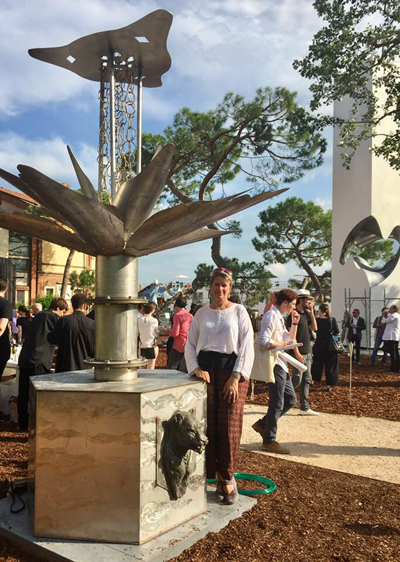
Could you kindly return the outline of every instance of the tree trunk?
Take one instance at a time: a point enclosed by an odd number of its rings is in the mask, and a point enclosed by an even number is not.
[[[66,295],[67,287],[69,279],[71,265],[75,252],[75,250],[70,250],[69,254],[66,261],[64,270],[60,296],[65,299]]]
[[[316,290],[317,295],[321,294],[322,290],[320,281],[319,277],[311,268],[306,260],[302,256],[300,251],[296,248],[295,247],[294,251],[299,262],[308,275],[310,279]]]
[[[216,265],[218,267],[227,268],[229,267],[227,263],[221,255],[221,242],[222,236],[221,236],[212,239],[211,254],[212,259]],[[210,225],[208,225],[208,228],[212,228],[217,229],[217,228],[214,223]]]

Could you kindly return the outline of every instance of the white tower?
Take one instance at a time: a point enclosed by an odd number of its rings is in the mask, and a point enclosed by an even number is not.
[[[346,259],[346,249],[355,244],[360,249],[377,240],[389,238],[400,240],[400,180],[399,173],[390,167],[387,162],[371,153],[371,149],[378,141],[379,137],[362,142],[353,157],[350,171],[344,167],[339,146],[339,130],[334,130],[333,175],[333,219],[332,242],[332,311],[337,320],[341,320],[346,306],[359,308],[367,323],[367,340],[364,336],[362,346],[373,336],[372,322],[385,304],[400,304],[400,267],[398,263],[400,251],[391,261],[380,268],[372,268],[363,259],[350,257]],[[350,115],[352,99],[346,98],[340,102],[335,103],[335,116],[346,118]],[[388,120],[380,125],[379,131],[383,133],[393,129],[393,124]]]

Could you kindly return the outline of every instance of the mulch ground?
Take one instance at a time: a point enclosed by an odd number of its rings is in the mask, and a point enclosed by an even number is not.
[[[373,366],[369,366],[369,358],[362,357],[362,366],[353,365],[351,402],[349,398],[349,358],[340,356],[340,364],[339,385],[333,388],[332,392],[327,392],[325,386],[310,386],[310,405],[312,409],[322,412],[378,418],[396,421],[400,421],[400,374],[390,372],[380,364]],[[265,384],[256,382],[255,387],[255,400],[253,402],[248,395],[248,403],[266,405],[268,404],[268,392]]]
[[[373,562],[394,561],[399,559],[400,545],[400,487],[393,484],[385,483],[248,452],[241,451],[236,470],[260,475],[275,480],[279,490],[271,495],[258,497],[257,505],[218,533],[211,533],[176,558],[175,562],[233,561],[242,562],[285,562],[289,561],[308,562]],[[11,424],[4,424],[0,429],[0,480],[26,478],[27,458],[27,435],[14,430]],[[0,538],[0,562],[40,562],[41,559],[26,554],[6,540]],[[252,484],[243,482],[243,488]]]
[[[213,562],[217,561],[272,562],[375,562],[400,560],[400,486],[244,451],[240,452],[236,470],[260,475],[272,479],[277,483],[278,491],[270,496],[258,496],[257,505],[218,533],[211,533],[176,558],[174,562]],[[311,390],[311,406],[319,411],[369,416],[400,421],[399,394],[400,376],[388,373],[380,366],[371,368],[366,365],[354,368],[352,405],[348,404],[348,378],[345,361],[341,360],[340,385],[329,394],[320,388]],[[4,497],[4,480],[25,478],[27,473],[27,433],[16,431],[12,423],[0,425],[0,497]],[[4,540],[0,538],[0,562],[41,562]],[[266,404],[268,399],[264,384],[256,384],[256,404]],[[165,368],[166,359],[165,350],[161,349],[156,367]],[[242,488],[252,484],[243,482]]]

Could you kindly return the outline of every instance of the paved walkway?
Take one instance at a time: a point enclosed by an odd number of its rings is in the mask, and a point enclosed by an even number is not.
[[[258,405],[245,405],[245,412],[241,448],[265,455],[278,456],[287,460],[321,467],[389,482],[400,484],[400,422],[389,421],[379,419],[322,413],[317,417],[299,416],[299,409],[294,409],[280,419],[278,429],[278,441],[292,450],[290,455],[278,455],[261,452],[261,437],[251,427],[254,422],[266,413],[266,407]]]

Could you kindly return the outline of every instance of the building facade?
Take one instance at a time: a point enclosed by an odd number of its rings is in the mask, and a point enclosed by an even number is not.
[[[69,249],[44,241],[0,228],[0,275],[6,276],[9,280],[10,285],[8,294],[8,298],[14,303],[32,304],[39,297],[50,295],[59,296],[61,288],[65,266],[69,253]],[[22,212],[32,206],[37,207],[37,203],[32,199],[21,193],[0,187],[0,210],[4,212]],[[93,270],[95,266],[95,258],[78,252],[74,252],[70,270],[79,273],[85,269]],[[66,298],[70,299],[72,290],[68,286]]]

